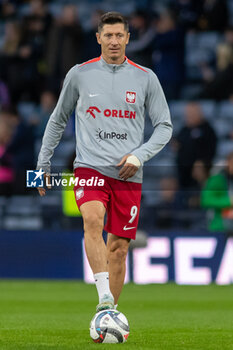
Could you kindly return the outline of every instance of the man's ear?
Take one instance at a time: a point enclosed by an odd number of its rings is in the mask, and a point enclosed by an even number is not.
[[[96,36],[98,44],[101,44],[100,35],[98,31],[96,34]]]
[[[129,42],[130,36],[130,33],[127,34],[128,38],[127,36],[126,46]]]

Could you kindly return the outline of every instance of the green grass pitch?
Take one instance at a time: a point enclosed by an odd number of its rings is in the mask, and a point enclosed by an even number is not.
[[[174,284],[141,286],[130,284],[125,286],[119,302],[119,308],[128,318],[131,329],[127,344],[94,344],[89,336],[89,322],[94,314],[97,297],[95,286],[73,281],[10,281],[2,280],[0,284],[0,350],[43,350],[52,349],[57,350],[80,349],[106,349],[123,347],[125,349],[184,350],[233,350],[233,286],[178,286]]]

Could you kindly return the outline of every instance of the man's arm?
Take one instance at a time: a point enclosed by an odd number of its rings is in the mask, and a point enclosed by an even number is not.
[[[146,107],[148,112],[151,119],[154,130],[149,140],[137,149],[132,152],[131,153],[137,157],[142,165],[146,161],[147,161],[156,155],[169,141],[172,135],[172,126],[169,109],[162,89],[157,77],[151,70],[149,73],[148,91],[146,101]]]
[[[50,167],[51,163],[50,160],[54,152],[54,150],[59,143],[65,128],[68,120],[74,109],[78,99],[77,79],[76,76],[77,66],[74,66],[67,74],[63,84],[62,90],[56,106],[47,124],[43,138],[42,143],[41,149],[39,153],[37,165],[37,169],[42,168],[46,173],[50,173]]]

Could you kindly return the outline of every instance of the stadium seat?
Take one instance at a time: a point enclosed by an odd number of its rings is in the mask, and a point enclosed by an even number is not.
[[[198,34],[198,45],[199,47],[205,49],[207,52],[209,49],[210,54],[212,55],[213,52],[215,52],[216,47],[219,42],[221,38],[221,35],[217,32],[204,32]]]
[[[0,230],[2,227],[2,221],[4,216],[6,201],[6,197],[0,196]]]
[[[184,117],[184,110],[186,103],[186,101],[178,100],[180,101],[170,101],[169,104],[170,111],[172,119],[174,118],[179,119],[183,119]]]
[[[15,215],[10,215],[12,216],[7,215],[4,217],[3,224],[3,229],[8,230],[39,230],[43,228],[43,222],[40,216],[33,217],[29,217],[25,218],[23,217],[19,217]]]
[[[37,230],[42,229],[43,225],[43,221],[41,217],[41,211],[39,201],[39,196],[31,195],[33,196],[13,196],[8,199],[7,204],[4,211],[5,211],[4,219],[2,221],[2,228],[8,230],[20,230],[18,229],[27,230]]]
[[[220,142],[219,143],[217,149],[217,154],[220,158],[221,157],[225,158],[229,153],[233,151],[233,140],[224,140]]]
[[[220,139],[223,139],[229,137],[229,132],[232,130],[233,133],[233,117],[232,120],[228,120],[223,118],[220,119],[217,119],[213,120],[212,125],[214,128],[217,135]]]
[[[233,103],[229,101],[225,101],[220,103],[219,104],[219,108],[218,115],[219,113],[219,118],[233,119]]]
[[[200,101],[200,104],[205,118],[210,121],[217,118],[217,114],[216,103],[214,101],[208,100],[204,100],[206,101]]]
[[[8,199],[8,201],[6,209],[6,213],[9,214],[25,215],[28,216],[33,215],[40,214],[39,196],[35,195],[31,196],[13,196]]]

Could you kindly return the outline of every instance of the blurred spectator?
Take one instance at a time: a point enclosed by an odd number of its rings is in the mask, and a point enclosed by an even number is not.
[[[210,174],[211,166],[213,166],[209,163],[207,163],[203,160],[196,160],[193,165],[192,172],[192,176],[194,180],[196,180],[197,183],[200,190],[202,189],[204,185]]]
[[[17,112],[12,112],[8,117],[14,127],[14,132],[10,141],[6,149],[7,153],[11,154],[12,158],[12,166],[14,170],[15,176],[15,181],[13,191],[14,194],[22,194],[26,193],[26,169],[35,169],[34,150],[34,143],[35,139],[34,134],[34,125],[29,125],[21,119]]]
[[[44,0],[31,0],[30,3],[29,14],[23,18],[23,42],[30,48],[31,52],[35,58],[36,67],[38,83],[39,85],[39,78],[43,76],[46,72],[46,65],[44,56],[45,56],[46,43],[49,31],[53,20],[51,15],[48,10],[48,9]]]
[[[0,107],[4,109],[8,107],[10,104],[10,96],[8,88],[4,81],[0,80]]]
[[[30,8],[29,9],[29,14],[25,16],[23,20],[27,28],[25,29],[27,30],[36,36],[38,35],[41,36],[46,36],[50,27],[52,20],[52,15],[49,13],[47,5],[45,0],[31,0],[29,3]],[[39,42],[39,37],[38,40]]]
[[[43,0],[31,0],[30,3],[29,14],[24,17],[23,20],[23,25],[25,32],[25,36],[29,37],[30,40],[34,41],[35,46],[36,45],[43,45],[43,41],[45,40],[51,25],[52,21],[52,17],[48,10],[47,6]]]
[[[46,66],[44,57],[45,53],[47,35],[52,21],[52,17],[47,8],[43,0],[31,0],[30,3],[29,14],[23,18],[22,26],[23,32],[21,47],[22,45],[21,52],[23,49],[23,57],[25,61],[24,68],[25,91],[24,94],[23,99],[30,100],[37,102],[39,101],[40,91],[43,85],[43,79],[46,72]]]
[[[214,130],[211,126],[208,121],[204,119],[200,105],[196,102],[191,102],[186,105],[185,114],[185,125],[181,129],[176,138],[175,143],[177,154],[177,165],[179,185],[181,189],[193,188],[197,188],[197,184],[192,175],[192,169],[195,161],[201,160],[207,164],[211,164],[216,152],[217,138]]]
[[[184,33],[182,29],[178,27],[176,14],[174,11],[167,9],[161,13],[155,23],[156,35],[153,44],[153,54],[152,58],[153,62],[153,69],[157,75],[160,81],[167,99],[175,99],[179,97],[180,88],[181,88],[184,77]]]
[[[148,13],[142,10],[137,10],[132,16],[130,20],[130,41],[126,49],[126,53],[131,59],[139,64],[149,67],[153,66],[152,65],[152,42],[155,36],[155,30],[152,26],[150,17]]]
[[[225,0],[204,0],[203,3],[202,7],[201,14],[198,20],[198,29],[205,31],[222,31],[227,27],[228,23],[228,17],[229,19],[227,1]]]
[[[104,11],[97,9],[91,15],[90,24],[90,28],[84,35],[84,41],[85,45],[83,45],[84,55],[83,60],[86,61],[92,59],[92,58],[100,56],[100,46],[97,41],[96,37],[96,33],[98,29],[98,24],[101,16],[103,15]]]
[[[14,55],[17,51],[20,45],[21,40],[22,36],[22,30],[21,25],[19,22],[15,21],[7,21],[5,25],[5,30],[3,42],[2,47],[1,49],[3,53],[10,56],[10,55]]]
[[[201,196],[201,191],[205,183],[209,176],[211,168],[211,164],[206,162],[202,160],[196,160],[193,165],[192,170],[192,177],[195,181],[197,186],[196,190],[192,192],[190,192],[188,200],[188,203],[187,203],[190,208],[195,209],[200,208]]]
[[[217,71],[215,77],[209,74],[207,79],[208,79],[203,89],[197,97],[202,99],[210,99],[221,100],[228,99],[233,97],[233,48],[226,44],[220,44],[217,49]]]
[[[233,26],[228,26],[225,31],[224,34],[224,39],[226,43],[232,47],[233,47]]]
[[[7,83],[10,91],[12,104],[16,104],[20,99],[29,99],[35,100],[39,90],[38,81],[37,61],[38,53],[31,42],[27,41],[26,37],[23,37],[21,24],[17,22],[7,22],[5,25],[5,36],[2,48],[0,52],[0,74]]]
[[[167,229],[173,227],[177,227],[178,223],[178,219],[176,215],[176,210],[179,209],[178,205],[177,196],[178,186],[177,179],[173,177],[166,177],[160,180],[160,197],[159,202],[156,209],[156,227],[163,229]]]
[[[201,197],[201,204],[203,208],[208,209],[208,217],[209,223],[208,227],[210,231],[222,231],[227,232],[232,235],[233,233],[233,153],[230,153],[227,158],[226,167],[221,171],[219,173],[209,177],[203,189]]]
[[[13,1],[6,0],[2,0],[0,4],[0,20],[12,20],[16,18],[16,7]]]
[[[176,0],[174,6],[179,14],[179,23],[186,31],[189,30],[193,30],[197,28],[198,19],[201,13],[202,5],[202,0]]]
[[[51,88],[59,90],[61,81],[72,66],[83,61],[84,54],[83,41],[84,34],[81,25],[80,25],[76,6],[72,5],[65,5],[62,11],[61,17],[55,22],[50,31],[47,45],[47,57],[48,75],[52,84]]]
[[[216,75],[209,67],[203,66],[202,68],[203,72],[203,76],[206,83],[202,91],[198,94],[198,98],[210,99],[221,100],[226,99],[233,98],[233,28],[228,28],[225,33],[225,40],[217,46],[216,51],[216,62],[217,68]]]
[[[15,173],[13,167],[13,161],[12,156],[8,149],[7,149],[12,139],[14,131],[14,123],[12,123],[11,116],[10,112],[6,110],[2,110],[0,113],[0,195],[4,195],[7,196],[12,194],[13,188],[13,184],[15,177]]]
[[[56,96],[52,91],[47,90],[47,91],[42,92],[40,99],[40,103],[36,109],[35,113],[30,117],[29,123],[35,125],[35,137],[41,139],[43,136],[45,128],[47,124],[48,120],[54,109],[57,101]]]
[[[18,100],[21,93],[23,82],[23,71],[24,67],[23,64],[23,60],[21,56],[24,53],[20,51],[20,47],[22,38],[22,29],[19,23],[14,21],[15,22],[6,22],[5,27],[5,33],[2,47],[0,53],[0,75],[3,79],[3,80],[7,82],[11,95],[12,100],[14,101]]]

